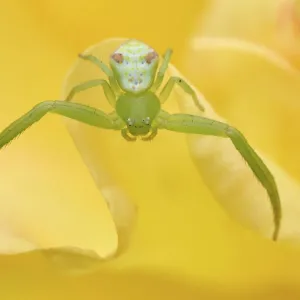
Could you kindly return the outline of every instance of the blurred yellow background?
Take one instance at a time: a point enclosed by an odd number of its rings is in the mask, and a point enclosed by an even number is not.
[[[0,294],[3,299],[157,299],[251,299],[299,299],[300,264],[299,250],[285,245],[277,245],[244,228],[230,219],[216,202],[211,192],[202,181],[190,159],[184,138],[164,133],[150,148],[138,144],[134,154],[145,152],[146,170],[153,170],[141,176],[128,169],[122,153],[131,153],[120,137],[97,139],[97,134],[92,135],[97,150],[109,143],[116,146],[106,150],[112,157],[105,163],[115,170],[124,166],[123,172],[115,172],[114,176],[135,202],[139,200],[137,228],[126,251],[117,259],[98,264],[95,272],[88,273],[91,260],[80,260],[70,254],[37,251],[15,255],[6,255],[33,249],[72,246],[93,250],[103,258],[116,252],[118,239],[114,224],[103,198],[76,148],[61,118],[53,115],[46,117],[1,152],[0,221],[0,267]],[[265,128],[265,137],[247,116],[247,104],[238,102],[247,94],[243,88],[235,89],[235,79],[223,81],[207,67],[200,72],[202,62],[192,45],[194,38],[201,37],[210,17],[223,29],[227,16],[215,18],[213,2],[190,0],[184,2],[154,1],[146,3],[134,0],[113,2],[93,1],[13,1],[2,4],[1,13],[1,102],[0,124],[2,129],[41,100],[60,99],[63,80],[78,54],[91,45],[111,37],[134,37],[149,43],[161,53],[168,47],[175,49],[172,63],[197,85],[218,112],[240,127],[273,159],[296,178],[300,177],[300,170],[295,161],[299,147],[297,137],[299,126],[295,120],[298,112],[299,79],[296,71],[283,71],[278,79],[253,87],[253,98],[259,89],[264,89],[262,95],[269,99],[265,104],[260,97],[253,102],[253,111],[263,108],[255,123]],[[289,90],[293,96],[286,113],[284,103],[275,104],[276,110],[267,109],[271,96],[267,92],[276,83],[283,96]],[[241,8],[240,12],[251,21],[262,8],[275,12],[270,1],[248,1],[252,6],[251,15]],[[277,142],[278,122],[284,124],[280,128],[282,133],[292,130],[291,138]],[[249,82],[249,72],[240,70],[245,82]],[[227,1],[229,7],[234,7],[239,1]],[[213,62],[219,56],[216,50],[215,57],[206,55]],[[84,270],[82,274],[74,272],[74,267]],[[236,56],[231,52],[226,63]],[[221,65],[231,71],[231,64]],[[210,71],[209,77],[205,78],[204,70]],[[225,90],[227,101],[221,102]],[[267,69],[266,77],[273,72]],[[236,28],[241,20],[231,26]],[[294,150],[292,157],[288,149]],[[214,89],[215,85],[223,88]],[[139,166],[132,166],[137,171]]]

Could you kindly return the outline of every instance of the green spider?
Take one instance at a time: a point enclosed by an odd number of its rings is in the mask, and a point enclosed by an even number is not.
[[[98,79],[86,81],[74,87],[70,92],[65,101],[45,101],[38,104],[24,115],[15,121],[0,133],[0,149],[6,145],[49,112],[58,114],[100,128],[114,130],[120,130],[123,137],[128,141],[136,141],[138,136],[145,141],[151,140],[157,135],[159,128],[183,133],[209,135],[226,138],[230,138],[233,144],[245,160],[270,197],[274,219],[274,231],[272,236],[273,240],[277,240],[279,232],[281,219],[281,204],[276,184],[272,174],[262,160],[256,153],[239,130],[227,124],[200,116],[184,114],[169,114],[161,108],[170,95],[175,84],[179,85],[190,96],[201,111],[205,111],[198,100],[195,92],[184,80],[178,77],[170,77],[159,94],[157,92],[162,83],[173,51],[169,48],[165,53],[159,68],[159,56],[156,51],[144,43],[136,40],[128,40],[119,47],[110,57],[110,68],[95,56],[91,55],[78,55],[83,59],[97,65],[107,76],[109,80]],[[107,114],[100,110],[83,104],[70,102],[75,94],[96,86],[101,86],[108,101],[114,109],[113,113]]]

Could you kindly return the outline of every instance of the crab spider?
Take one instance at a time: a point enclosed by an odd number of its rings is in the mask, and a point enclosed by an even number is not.
[[[273,240],[277,240],[279,232],[281,219],[281,204],[276,184],[272,174],[262,160],[256,153],[239,130],[227,124],[200,116],[184,114],[170,114],[162,109],[162,105],[169,97],[175,85],[179,86],[188,94],[200,110],[204,111],[194,91],[182,78],[171,76],[158,95],[158,90],[161,86],[173,51],[169,48],[165,53],[159,68],[159,56],[156,51],[147,45],[137,40],[128,40],[117,49],[110,57],[110,68],[93,55],[80,55],[81,58],[98,66],[107,76],[109,80],[97,79],[84,82],[74,87],[70,92],[65,101],[45,101],[38,104],[25,114],[15,121],[0,133],[0,149],[6,145],[49,112],[54,113],[94,126],[104,129],[119,130],[124,138],[128,141],[135,141],[139,137],[145,141],[151,140],[157,135],[158,131],[162,129],[184,133],[216,136],[230,139],[237,150],[245,160],[258,180],[267,191],[272,207],[274,222]],[[114,109],[113,113],[107,114],[100,110],[83,104],[70,102],[76,93],[101,85],[108,101]]]

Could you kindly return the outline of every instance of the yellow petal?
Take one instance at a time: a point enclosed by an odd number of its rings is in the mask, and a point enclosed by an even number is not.
[[[71,120],[66,120],[68,127],[77,147],[95,180],[100,190],[105,197],[110,207],[114,208],[112,215],[116,223],[117,230],[125,224],[132,224],[134,217],[132,213],[134,202],[140,214],[144,213],[139,208],[142,204],[147,206],[152,203],[157,202],[164,207],[169,207],[169,201],[177,203],[176,199],[191,198],[196,191],[187,187],[188,182],[191,181],[192,187],[196,180],[189,180],[197,175],[193,171],[189,177],[184,175],[186,169],[191,169],[191,164],[187,155],[187,150],[184,142],[176,147],[170,147],[170,143],[178,143],[172,134],[161,132],[154,142],[148,143],[139,142],[132,144],[125,141],[121,136],[120,132],[113,132],[90,127]],[[79,60],[68,75],[63,96],[65,98],[71,88],[80,82],[94,78],[105,77],[99,69],[86,61]],[[108,112],[113,111],[104,96],[101,87],[88,90],[75,96],[74,101],[88,104]],[[107,63],[109,55],[124,39],[110,39],[88,49],[85,53],[91,53],[99,57]],[[183,181],[182,186],[184,193],[177,191],[174,187],[178,181]],[[172,99],[169,104],[174,108],[176,104]],[[177,135],[177,139],[184,141],[184,137]],[[120,238],[127,243],[121,232]],[[158,208],[156,208],[158,216],[160,214]],[[130,225],[127,230],[132,230]],[[171,188],[173,194],[169,194]],[[183,161],[182,157],[187,157]]]
[[[58,274],[51,263],[39,252],[10,256],[0,256],[0,280],[1,284],[0,295],[2,299],[97,299],[101,297],[109,300],[120,299],[197,299],[201,298],[258,299],[296,297],[299,265],[298,253],[261,242],[245,233],[230,222],[214,202],[207,189],[200,183],[193,165],[187,158],[180,162],[182,152],[188,156],[184,138],[175,134],[177,141],[164,137],[163,149],[157,147],[150,157],[143,154],[150,152],[147,145],[135,157],[146,156],[147,168],[151,169],[150,163],[154,156],[161,164],[152,168],[156,171],[147,175],[151,184],[149,188],[144,177],[141,185],[136,183],[146,172],[136,172],[138,166],[134,166],[130,189],[136,193],[133,200],[142,199],[136,230],[126,254],[109,263],[100,265],[99,271],[85,276],[74,277]],[[95,10],[90,10],[82,22],[77,21],[83,10],[92,3],[82,3],[83,9],[74,14],[73,2],[56,2],[55,12],[61,13],[62,18],[46,18],[49,7],[46,2],[19,3],[22,7],[7,1],[6,7],[12,6],[12,11],[2,10],[1,20],[8,19],[1,36],[9,39],[5,44],[17,46],[5,48],[3,59],[8,98],[17,90],[13,81],[17,72],[24,70],[19,84],[22,88],[22,98],[24,105],[10,117],[8,108],[16,109],[15,102],[8,103],[3,118],[4,126],[32,105],[44,99],[58,96],[53,89],[54,85],[58,90],[67,65],[72,61],[71,54],[80,50],[68,49],[72,38],[82,44],[82,50],[88,43],[83,39],[101,40],[100,34],[107,31],[100,19],[111,17],[114,22],[107,22],[110,31],[120,30],[120,24],[116,21],[114,8],[96,15]],[[21,144],[25,159],[22,161],[18,145],[9,162],[16,160],[12,174],[17,174],[21,166],[32,174],[37,167],[47,171],[48,177],[43,179],[39,168],[36,173],[34,190],[30,188],[28,175],[19,179],[12,177],[5,182],[18,186],[23,181],[29,188],[24,195],[24,190],[16,191],[18,196],[27,201],[30,197],[41,200],[34,194],[39,186],[44,196],[48,190],[48,183],[57,178],[51,190],[56,198],[59,192],[53,188],[67,177],[71,180],[65,188],[69,193],[70,203],[73,199],[84,200],[84,206],[80,206],[82,213],[76,223],[64,224],[75,231],[86,226],[90,228],[83,208],[99,213],[86,199],[95,199],[100,202],[100,197],[96,187],[92,188],[89,180],[85,180],[88,172],[80,161],[74,158],[73,145],[65,140],[64,127],[56,125],[59,119],[52,116],[43,127],[42,121],[36,127],[36,132],[30,139],[31,145]],[[172,36],[180,53],[182,45],[178,27],[174,32],[167,26],[166,35],[157,35],[157,29],[152,33],[159,41],[169,46],[168,39]],[[95,226],[90,236],[93,242],[84,245],[98,250],[100,256],[104,249],[99,249],[102,230]],[[182,27],[192,20],[191,15],[185,14],[180,2],[173,20],[182,20]],[[93,35],[78,34],[80,28],[91,21],[90,12],[95,13]],[[53,156],[49,155],[50,143],[40,147],[39,137],[49,134],[51,144],[57,147]],[[17,70],[13,73],[7,65],[7,56],[16,54]],[[55,241],[58,233],[60,237],[66,232],[61,226],[58,232],[49,231],[49,240]],[[136,14],[129,4],[120,12],[126,21],[129,13]],[[38,11],[36,19],[32,16],[25,21],[23,13],[30,11]],[[165,6],[162,15],[170,17],[170,5],[159,2]],[[46,162],[33,164],[46,150]],[[147,23],[149,33],[153,28],[153,14],[149,14],[151,22]],[[31,218],[25,222],[35,229],[37,223]],[[72,163],[72,168],[63,172],[63,163]],[[29,83],[37,89],[21,86],[22,82]],[[182,194],[182,187],[173,183],[187,184]],[[76,237],[78,242],[84,235],[81,231]],[[121,169],[125,172],[120,174],[128,178],[128,170]],[[64,159],[57,159],[61,153],[66,153]],[[16,14],[15,27],[10,24]],[[79,175],[77,181],[72,180],[75,173]],[[8,175],[7,167],[1,178]],[[107,234],[111,237],[110,229],[106,228]],[[68,23],[71,17],[77,22]],[[72,212],[64,213],[65,219]],[[32,103],[26,103],[25,99],[31,99]],[[143,38],[147,39],[142,26]],[[23,135],[17,142],[22,144]],[[160,11],[155,4],[153,10]],[[192,5],[191,12],[197,13]],[[164,160],[168,153],[170,160]],[[25,54],[20,56],[20,48]],[[173,2],[172,9],[177,6]],[[147,15],[141,17],[144,21]],[[111,246],[110,241],[104,241]],[[27,158],[28,164],[23,163]],[[158,174],[159,178],[152,177]],[[84,190],[78,188],[82,185]],[[104,200],[102,204],[105,211]]]
[[[181,224],[174,224],[174,220],[185,220],[183,210],[191,223],[193,218],[201,211],[206,210],[213,205],[216,209],[212,214],[220,213],[208,194],[204,194],[205,188],[190,160],[187,150],[184,135],[162,131],[154,141],[150,143],[139,142],[132,144],[123,140],[119,132],[112,132],[90,127],[71,120],[67,120],[68,127],[77,146],[92,173],[95,177],[99,187],[102,191],[102,179],[105,185],[107,177],[116,184],[127,197],[137,204],[139,213],[137,225],[139,232],[146,232],[149,240],[155,232],[154,238],[159,240],[160,247],[169,243],[163,237],[164,227],[171,228],[174,233],[185,228],[185,232],[191,232],[190,224],[179,222]],[[83,60],[79,60],[68,77],[64,97],[74,85],[92,78],[101,76],[101,72],[93,65]],[[112,111],[100,87],[80,93],[75,96],[74,101],[88,104],[108,112]],[[85,53],[91,53],[99,57],[106,63],[111,52],[124,40],[120,39],[110,39],[102,42],[88,49]],[[176,98],[174,94],[165,106],[170,111],[176,111],[175,102]],[[124,202],[112,194],[108,202],[112,202],[116,205]],[[254,188],[260,188],[253,175],[248,183],[250,187],[252,183]],[[134,238],[130,251],[135,248],[135,241],[140,245],[141,241]],[[157,222],[158,217],[165,218],[168,222]],[[211,117],[215,116],[211,108],[207,111]],[[244,163],[236,155],[237,164]],[[210,235],[214,227],[211,225],[207,234]],[[267,196],[264,202],[269,209]],[[221,180],[226,184],[227,176]],[[204,230],[200,233],[208,238]],[[185,97],[185,103],[192,103]],[[203,99],[205,105],[209,107],[208,103]],[[215,157],[216,164],[220,161]],[[172,67],[172,73],[177,72]]]
[[[281,0],[278,6],[277,15],[277,23],[275,29],[274,47],[291,61],[300,69],[300,61],[299,57],[300,51],[300,0]]]
[[[108,38],[118,36],[126,36],[143,40],[152,45],[156,45],[157,50],[161,52],[171,46],[177,49],[177,55],[181,55],[182,43],[186,41],[195,20],[209,1],[207,0],[187,0],[184,11],[181,2],[175,2],[171,4],[168,0],[163,1],[157,0],[153,0],[145,3],[135,0],[127,0],[127,2],[117,1],[107,1],[91,0],[87,3],[79,0],[55,0],[51,1],[45,0],[30,0],[31,5],[24,4],[21,0],[17,0],[19,3],[19,9],[26,12],[35,26],[41,29],[41,33],[61,44],[66,49],[70,50],[76,54],[91,45]]]
[[[69,135],[64,125],[59,118],[52,115],[33,126],[10,145],[1,151],[0,159],[1,163],[0,175],[1,179],[0,198],[0,253],[12,253],[26,251],[39,248],[60,247],[78,247],[92,250],[104,257],[111,255],[116,250],[117,238],[113,224],[105,203],[94,184],[89,173],[77,152]],[[29,18],[23,17],[23,24],[11,22],[11,18],[17,10],[21,21],[23,12],[15,7],[15,3],[11,2],[6,4],[6,10],[1,10],[1,21],[8,26],[1,26],[0,31],[4,45],[1,49],[1,112],[0,125],[2,129],[30,109],[40,101],[59,98],[62,79],[68,67],[68,61],[62,52],[59,45],[47,42],[46,37],[42,37]]]
[[[285,269],[291,262],[286,260],[282,261],[283,253],[294,253],[291,249],[278,248],[254,236],[230,220],[210,195],[191,160],[184,135],[163,131],[150,143],[141,142],[129,143],[122,138],[119,132],[106,131],[67,120],[69,130],[81,154],[92,173],[105,181],[108,176],[117,186],[138,208],[138,216],[128,248],[116,259],[106,263],[105,266],[116,271],[125,270],[129,273],[134,269],[146,274],[164,274],[182,280],[183,276],[192,282],[198,282],[203,278],[210,278],[215,281],[233,285],[243,282],[256,287],[258,283],[275,282],[282,272],[288,272],[291,281],[297,269],[292,268]],[[67,79],[65,95],[75,84],[101,75],[100,71],[92,64],[79,60]],[[75,101],[92,105],[110,112],[101,88],[94,88],[75,96]],[[119,39],[110,39],[89,48],[86,52],[100,57],[105,63],[109,55],[123,40]],[[255,179],[246,166],[242,172],[248,172],[247,185],[256,189],[265,197],[262,201],[269,207],[269,201]],[[180,94],[176,91],[164,107],[169,111],[178,111],[175,101]],[[117,205],[125,203],[121,199],[113,196],[108,201]],[[209,116],[215,117],[214,111],[203,97]],[[243,162],[236,154],[233,161],[240,166]],[[246,195],[238,198],[242,202],[248,199]],[[98,186],[102,191],[102,182],[97,179]],[[228,176],[222,178],[222,183],[226,184]],[[175,74],[176,70],[171,65],[171,74]],[[214,157],[215,163],[219,163],[221,159]],[[232,153],[233,147],[227,143],[228,148]],[[185,103],[192,103],[186,97]],[[247,269],[247,274],[239,271]],[[220,151],[225,147],[220,144]],[[225,276],[230,269],[230,276]],[[232,171],[227,167],[230,176]],[[253,258],[249,260],[250,253]],[[130,286],[126,291],[130,292]]]
[[[300,34],[299,0],[247,0],[243,1],[233,0],[218,0],[212,1],[205,12],[205,18],[202,12],[199,16],[198,25],[195,30],[196,35],[201,36],[226,38],[234,38],[246,40],[259,44],[264,45],[275,50],[285,57],[296,66],[300,69],[300,59],[299,61],[300,45],[299,41]]]
[[[295,241],[300,241],[300,205],[298,200],[300,196],[300,186],[291,174],[299,179],[300,171],[297,161],[299,150],[298,143],[294,141],[299,135],[299,126],[297,120],[297,108],[299,112],[300,80],[300,72],[294,69],[280,57],[266,49],[249,43],[232,39],[208,38],[195,38],[192,42],[186,56],[187,65],[184,71],[205,96],[209,98],[217,111],[244,133],[254,147],[259,149],[272,172],[278,185],[283,207],[283,218],[280,239]],[[225,207],[227,211],[241,222],[257,229],[268,236],[272,227],[272,215],[265,191],[255,181],[247,166],[228,141],[215,138],[190,137],[189,141],[193,157],[200,172],[217,200]],[[197,109],[182,95],[181,103],[183,111],[191,113],[197,113]],[[216,113],[214,118],[221,119]]]

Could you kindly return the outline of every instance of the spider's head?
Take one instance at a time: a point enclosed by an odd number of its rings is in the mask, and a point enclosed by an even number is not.
[[[151,93],[145,93],[138,97],[132,97],[131,94],[126,93],[119,96],[118,100],[115,107],[117,115],[122,119],[126,126],[128,132],[133,136],[144,136],[152,131],[153,123],[156,118],[160,112],[161,108],[161,104],[159,98],[155,94]]]
[[[110,60],[110,65],[113,71],[117,81],[121,88],[126,92],[136,94],[141,93],[147,90],[152,86],[156,73],[158,65],[159,59],[157,52],[147,45],[141,42],[134,40],[130,40],[123,44],[111,55]]]
[[[129,118],[126,120],[127,126],[129,133],[133,136],[144,136],[148,134],[150,132],[151,128],[151,121],[150,117],[146,117],[142,119],[130,118]]]

